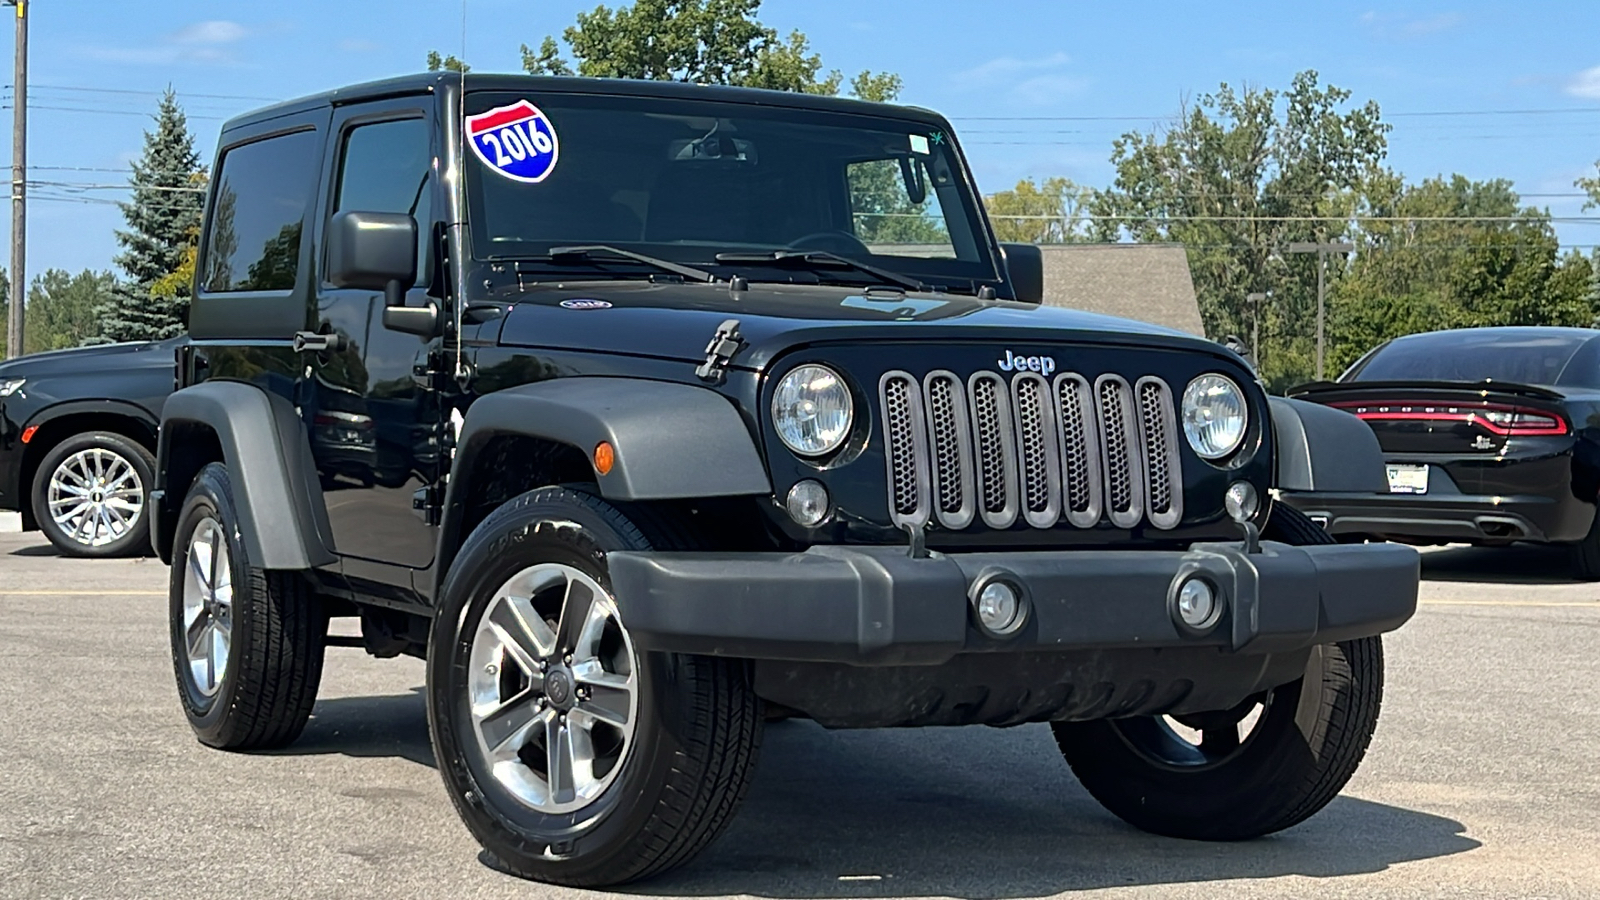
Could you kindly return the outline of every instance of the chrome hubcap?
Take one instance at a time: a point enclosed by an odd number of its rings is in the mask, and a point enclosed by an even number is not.
[[[144,508],[144,487],[137,471],[129,461],[116,452],[102,448],[89,448],[68,456],[53,472],[48,485],[46,498],[50,516],[61,533],[82,546],[97,547],[112,543],[125,535],[138,523]]]
[[[634,651],[611,597],[587,574],[563,564],[542,564],[522,570],[500,587],[485,609],[471,638],[467,692],[478,751],[495,780],[520,804],[543,813],[563,813],[581,809],[599,797],[616,778],[633,743],[639,696]]]
[[[210,697],[216,694],[226,672],[231,648],[232,616],[232,595],[231,567],[224,534],[216,519],[206,518],[195,528],[186,558],[183,591],[183,635],[190,672],[194,685],[202,695]]]

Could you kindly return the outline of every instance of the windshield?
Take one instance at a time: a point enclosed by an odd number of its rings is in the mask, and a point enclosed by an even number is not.
[[[718,262],[715,255],[798,250],[823,251],[958,291],[997,281],[996,268],[959,158],[944,131],[914,120],[709,101],[595,95],[474,92],[467,101],[467,182],[474,255],[482,259],[546,259],[553,247],[604,245],[757,280],[872,283],[873,276],[843,265],[760,265],[738,259]],[[628,275],[638,264],[609,257],[593,270]]]
[[[1596,337],[1597,333],[1512,329],[1447,331],[1399,338],[1375,353],[1348,381],[1391,381],[1436,380],[1471,382],[1490,380],[1537,385],[1579,384],[1592,387],[1600,378],[1600,371],[1590,363],[1573,368],[1574,356]],[[1594,354],[1584,353],[1580,359],[1586,359]]]

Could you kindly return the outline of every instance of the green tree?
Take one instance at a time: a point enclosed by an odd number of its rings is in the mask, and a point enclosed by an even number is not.
[[[441,55],[438,51],[428,50],[426,58],[426,69],[431,72],[446,71],[464,73],[470,71],[470,66],[452,55]]]
[[[8,322],[9,304],[9,280],[7,271],[0,266],[0,360],[7,358],[8,330],[4,323]],[[26,331],[24,341],[26,344]]]
[[[1590,278],[1588,288],[1586,292],[1586,299],[1592,314],[1592,327],[1600,328],[1600,247],[1592,248],[1589,260],[1590,270]]]
[[[31,353],[79,346],[95,338],[99,330],[98,310],[111,301],[116,285],[115,276],[109,271],[98,272],[86,269],[76,275],[60,269],[50,269],[33,279],[28,294],[26,309],[27,318],[24,342],[27,352]]]
[[[155,296],[151,287],[181,267],[200,222],[204,193],[197,180],[204,172],[184,115],[170,89],[159,103],[154,131],[146,131],[142,157],[132,165],[132,200],[120,205],[128,227],[117,232],[118,243],[125,249],[114,260],[127,276],[98,311],[98,339],[109,341],[160,339],[180,334],[186,326],[190,293],[187,285],[167,296]]]
[[[838,93],[845,80],[837,70],[824,73],[820,56],[812,51],[804,34],[794,30],[785,38],[756,18],[761,0],[639,0],[613,9],[603,6],[578,14],[576,24],[564,30],[562,38],[576,65],[563,60],[560,43],[551,35],[544,38],[537,51],[524,44],[521,49],[524,70],[534,75],[569,75],[678,81],[755,87],[831,95]],[[862,73],[851,81],[858,97],[873,100],[891,100],[901,87],[897,76]]]
[[[1590,325],[1597,309],[1588,295],[1594,267],[1580,253],[1562,255],[1547,212],[1523,206],[1508,180],[1473,181],[1459,175],[1404,186],[1393,172],[1370,182],[1362,207],[1368,217],[1353,234],[1358,249],[1347,271],[1330,292],[1330,366],[1335,373],[1380,342],[1405,334],[1446,328],[1503,325]]]
[[[1576,186],[1586,191],[1590,196],[1590,200],[1582,207],[1586,211],[1590,209],[1600,207],[1600,160],[1596,160],[1595,167],[1597,173],[1595,177],[1581,177],[1575,182]]]
[[[1216,93],[1203,95],[1162,132],[1130,132],[1115,140],[1112,157],[1117,173],[1114,189],[1095,194],[1096,236],[1105,241],[1126,235],[1137,241],[1181,243],[1186,247],[1206,332],[1213,337],[1248,333],[1247,294],[1270,290],[1274,301],[1263,310],[1263,348],[1257,348],[1267,379],[1276,384],[1302,380],[1311,372],[1314,355],[1316,256],[1285,256],[1281,251],[1289,242],[1334,240],[1349,237],[1366,181],[1381,174],[1389,126],[1383,123],[1376,102],[1349,108],[1350,91],[1320,85],[1315,71],[1296,74],[1287,91],[1221,86]],[[1329,260],[1334,279],[1342,268],[1337,260]]]
[[[1091,240],[1089,208],[1093,200],[1093,191],[1079,186],[1067,178],[1055,177],[1038,182],[1031,179],[1022,180],[1011,190],[996,192],[983,199],[999,241],[1033,243],[1075,243]]]

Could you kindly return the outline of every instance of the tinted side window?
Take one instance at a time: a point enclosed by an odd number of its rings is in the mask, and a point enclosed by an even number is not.
[[[318,142],[315,131],[302,131],[245,144],[227,151],[221,161],[202,278],[205,292],[286,291],[294,289],[304,220],[316,180]]]
[[[425,119],[415,118],[361,125],[347,132],[341,154],[338,188],[334,210],[410,214],[418,221],[419,269],[426,270],[427,251],[432,199],[429,184],[432,162],[429,127]]]

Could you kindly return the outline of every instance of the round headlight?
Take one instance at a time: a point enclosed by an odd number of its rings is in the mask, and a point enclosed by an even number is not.
[[[1229,378],[1215,373],[1198,376],[1188,384],[1182,398],[1182,416],[1183,430],[1190,445],[1200,457],[1211,460],[1227,456],[1237,450],[1245,436],[1248,416],[1245,398],[1239,386]]]
[[[772,417],[775,430],[784,444],[796,453],[805,456],[818,456],[831,452],[843,444],[850,432],[853,414],[853,404],[849,390],[839,374],[822,365],[803,365],[791,371],[780,380],[772,400]]]

